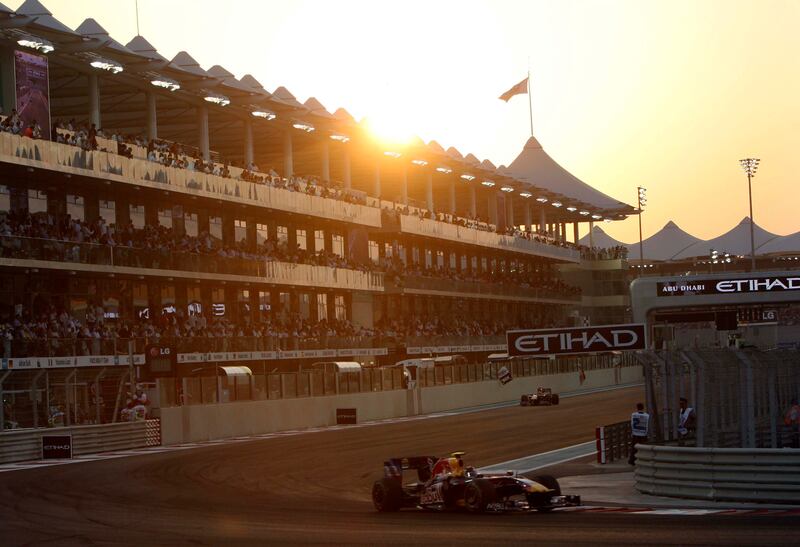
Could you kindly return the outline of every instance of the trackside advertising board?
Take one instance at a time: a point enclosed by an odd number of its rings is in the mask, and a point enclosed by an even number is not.
[[[702,280],[689,280],[662,282],[657,282],[657,293],[658,297],[669,296],[737,294],[748,293],[762,293],[796,291],[800,291],[800,276],[777,276],[773,277],[747,277],[728,279]]]
[[[515,330],[507,332],[507,344],[509,356],[535,356],[568,355],[614,351],[637,350],[646,348],[644,324],[624,324],[622,325],[608,325],[587,327]]]

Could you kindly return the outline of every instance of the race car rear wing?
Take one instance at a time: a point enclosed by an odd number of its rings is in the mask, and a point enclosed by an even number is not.
[[[415,456],[413,457],[407,457],[387,459],[384,463],[384,476],[387,478],[396,478],[401,479],[403,470],[417,470],[420,480],[428,480],[424,476],[429,477],[432,469],[438,458],[431,456]]]

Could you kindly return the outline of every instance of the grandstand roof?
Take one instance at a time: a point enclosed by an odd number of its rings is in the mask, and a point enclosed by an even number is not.
[[[579,244],[589,247],[590,246],[601,248],[611,248],[619,246],[625,246],[625,244],[615,239],[609,235],[599,226],[593,226],[591,233],[591,239],[589,234],[585,235],[584,237],[579,239]]]
[[[750,222],[749,217],[744,217],[736,226],[727,232],[715,238],[705,241],[699,241],[676,254],[674,259],[684,259],[708,256],[711,249],[728,252],[737,255],[750,255]],[[756,224],[754,228],[754,237],[756,253],[761,255],[760,248],[767,243],[779,237],[775,234],[767,231]]]
[[[643,240],[642,245],[645,259],[662,261],[671,260],[686,250],[691,246],[702,241],[700,239],[689,234],[677,226],[673,221],[669,221],[662,229],[648,238]],[[641,260],[639,243],[635,242],[628,245],[628,257],[632,260]]]

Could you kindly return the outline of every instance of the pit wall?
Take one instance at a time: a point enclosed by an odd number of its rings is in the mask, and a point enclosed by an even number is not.
[[[252,435],[297,429],[335,425],[337,408],[356,408],[359,422],[401,417],[518,400],[522,394],[535,391],[538,386],[549,387],[556,393],[606,387],[642,381],[642,367],[636,366],[586,371],[586,379],[581,383],[577,372],[541,376],[519,377],[504,386],[495,380],[403,390],[360,393],[298,398],[170,407],[161,409],[162,444],[167,445]]]

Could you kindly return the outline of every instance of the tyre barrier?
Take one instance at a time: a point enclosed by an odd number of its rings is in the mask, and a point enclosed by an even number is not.
[[[112,451],[161,445],[159,419],[149,419],[142,421],[95,425],[60,427],[55,428],[11,430],[0,433],[0,464],[20,461],[37,460],[42,457],[42,437],[54,435],[72,435],[72,455],[77,456]]]
[[[635,473],[635,487],[641,493],[661,496],[720,501],[787,503],[800,503],[800,449],[701,448],[672,446],[659,446],[638,444]]]

